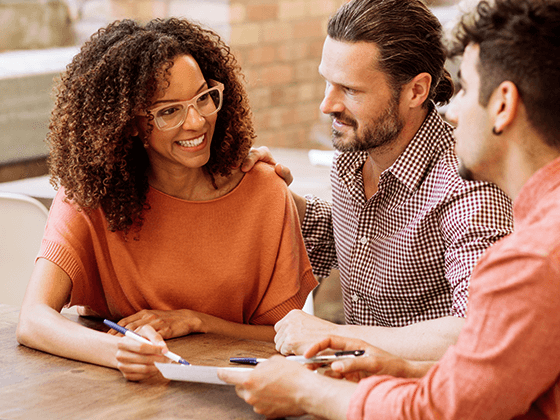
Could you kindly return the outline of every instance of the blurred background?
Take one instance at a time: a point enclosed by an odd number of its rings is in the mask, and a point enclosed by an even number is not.
[[[100,28],[117,19],[128,18],[146,20],[156,17],[180,16],[195,20],[217,31],[232,47],[246,75],[248,92],[258,135],[257,144],[272,147],[318,149],[331,148],[328,118],[321,115],[318,107],[323,95],[324,83],[317,71],[328,18],[346,0],[0,0],[0,136],[0,182],[46,174],[45,158],[47,151],[44,141],[52,102],[51,93],[53,78],[62,71],[83,42]],[[455,13],[454,0],[433,0],[428,3],[443,21],[450,21]]]
[[[277,160],[291,168],[295,178],[292,188],[299,194],[311,193],[326,199],[330,198],[329,163],[315,152],[314,164],[310,163],[308,150],[327,151],[331,149],[329,117],[321,114],[318,108],[324,93],[324,82],[317,72],[328,19],[345,0],[0,0],[0,138],[0,190],[24,193],[39,199],[48,207],[55,192],[48,182],[46,158],[48,152],[45,140],[53,99],[52,95],[53,79],[58,76],[87,39],[100,28],[117,19],[132,18],[144,21],[156,17],[186,17],[218,32],[231,47],[244,71],[257,134],[256,145],[265,145],[271,148]],[[343,322],[337,273],[328,278],[315,293],[315,310],[317,315],[335,322]],[[432,0],[426,2],[445,26],[449,26],[457,14],[457,0]]]

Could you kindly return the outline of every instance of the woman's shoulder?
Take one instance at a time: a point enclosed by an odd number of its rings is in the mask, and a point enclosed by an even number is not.
[[[78,225],[102,223],[104,219],[102,211],[100,208],[94,209],[84,209],[72,200],[68,198],[64,187],[60,187],[50,207],[49,214],[49,224],[66,224],[68,227]]]
[[[269,189],[273,191],[283,190],[287,191],[287,186],[285,182],[275,171],[274,166],[263,162],[259,162],[248,172],[247,172],[245,177],[248,183]]]
[[[254,191],[259,191],[259,196],[265,197],[272,194],[277,195],[279,191],[283,191],[287,192],[287,187],[283,179],[276,174],[273,166],[259,161],[252,169],[247,172],[243,172],[238,168],[233,169],[227,177],[216,177],[215,180],[219,190],[213,190],[211,195],[207,199],[202,201],[211,201],[222,198],[231,197],[236,197],[248,195],[254,196]]]
[[[58,190],[51,204],[50,209],[50,213],[58,213],[71,214],[78,213],[80,210],[79,206],[70,200],[67,195],[65,189],[61,186]]]
[[[276,173],[273,165],[267,163],[261,162],[257,162],[253,167],[247,174],[250,174],[261,179],[274,182],[277,181],[283,181]]]

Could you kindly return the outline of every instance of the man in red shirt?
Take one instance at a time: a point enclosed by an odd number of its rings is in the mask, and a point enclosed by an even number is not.
[[[425,366],[393,356],[359,340],[332,336],[308,348],[304,355],[309,357],[324,349],[365,349],[367,356],[333,363],[331,374],[346,377],[345,381],[317,374],[279,356],[261,364],[251,373],[220,371],[221,378],[236,385],[237,394],[254,406],[256,412],[275,417],[308,413],[331,419],[544,419],[558,419],[560,415],[560,235],[560,67],[560,0],[495,0],[480,2],[472,16],[464,17],[457,33],[458,44],[450,51],[464,54],[460,72],[461,90],[448,111],[447,117],[456,124],[457,152],[462,161],[461,175],[467,178],[494,182],[514,199],[515,232],[490,248],[479,261],[472,275],[467,317],[456,344],[423,375]]]

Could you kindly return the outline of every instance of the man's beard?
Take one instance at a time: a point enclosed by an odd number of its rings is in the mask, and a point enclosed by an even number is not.
[[[352,127],[354,132],[353,138],[349,139],[344,139],[344,134],[333,128],[332,135],[333,146],[338,150],[342,152],[347,152],[366,151],[391,144],[399,135],[404,127],[404,121],[400,118],[398,110],[399,102],[393,99],[384,113],[374,121],[366,126],[362,135],[358,135],[357,131],[358,127],[357,121],[350,117],[345,116],[341,113],[330,113],[331,117],[336,119]]]

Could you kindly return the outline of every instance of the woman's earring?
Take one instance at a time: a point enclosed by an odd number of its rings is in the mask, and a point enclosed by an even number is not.
[[[493,126],[492,131],[492,133],[497,136],[501,135],[502,133],[502,131],[497,131],[495,126],[494,128]]]
[[[143,145],[145,149],[148,149],[150,147],[148,142],[146,140]]]

